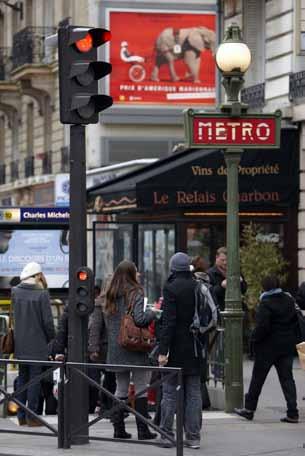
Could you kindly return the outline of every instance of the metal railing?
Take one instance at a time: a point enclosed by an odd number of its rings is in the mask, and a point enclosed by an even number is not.
[[[296,99],[305,97],[305,71],[299,71],[301,72],[294,73],[290,73],[289,76],[289,99],[290,101],[294,101]]]
[[[225,365],[224,358],[224,353],[225,333],[223,327],[219,327],[215,332],[210,335],[208,354],[207,377],[207,383],[213,383],[216,388],[219,383],[223,389],[224,387],[225,374],[224,369]]]
[[[247,87],[241,90],[241,101],[244,103],[248,104],[250,108],[260,108],[264,107],[265,103],[265,83],[261,83],[248,87]]]
[[[155,430],[166,440],[176,447],[176,456],[183,456],[183,384],[182,369],[177,368],[125,365],[117,365],[85,363],[5,359],[0,359],[0,365],[6,368],[8,364],[41,366],[48,368],[12,393],[7,391],[7,383],[0,387],[0,393],[4,396],[0,401],[0,405],[10,401],[14,402],[34,419],[48,428],[52,432],[23,431],[11,429],[0,429],[0,433],[4,433],[45,436],[53,436],[57,437],[58,448],[69,449],[74,437],[83,438],[89,437],[89,440],[122,442],[125,444],[158,445],[157,442],[145,440],[122,439],[81,435],[82,431],[86,432],[89,428],[101,420],[108,417],[119,408],[123,409],[132,414],[139,420]],[[87,373],[88,369],[110,370],[125,369],[123,370],[160,372],[160,377],[144,389],[135,393],[135,399],[141,397],[150,388],[157,388],[167,380],[176,378],[176,389],[177,393],[176,406],[176,439],[130,406],[128,402],[117,397],[90,377]],[[69,418],[69,400],[73,400],[70,389],[72,376],[78,376],[97,389],[113,401],[113,407],[95,418],[72,430]],[[17,398],[17,397],[29,387],[47,377],[58,368],[60,369],[58,387],[58,415],[57,428],[50,424],[44,419],[31,410]]]
[[[12,401],[17,404],[19,408],[23,409],[26,413],[46,427],[51,431],[50,433],[33,431],[27,431],[8,429],[0,429],[0,433],[21,434],[28,435],[51,436],[57,437],[58,444],[58,448],[64,448],[64,433],[65,429],[64,422],[64,398],[63,394],[64,388],[64,370],[65,366],[63,362],[48,361],[5,359],[1,358],[0,363],[1,366],[6,366],[10,364],[48,367],[43,372],[32,379],[20,388],[17,387],[17,389],[11,393],[7,391],[7,383],[0,387],[0,392],[3,396],[0,401],[0,405],[2,404],[5,406],[8,401]],[[48,377],[52,372],[59,368],[60,370],[60,380],[58,384],[58,424],[56,428],[30,409],[18,399],[18,395],[28,389],[28,387],[40,382],[43,379]]]
[[[17,69],[16,68],[26,64],[32,64],[43,63],[43,61],[46,56],[46,52],[44,42],[45,37],[53,34],[56,32],[56,28],[52,27],[26,27],[13,35],[13,40],[12,57],[12,61],[13,69]]]

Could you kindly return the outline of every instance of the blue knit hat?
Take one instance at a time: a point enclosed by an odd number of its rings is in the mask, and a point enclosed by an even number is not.
[[[186,254],[182,252],[177,252],[171,257],[169,265],[171,271],[181,272],[182,271],[190,271],[190,265],[191,261],[189,256]]]

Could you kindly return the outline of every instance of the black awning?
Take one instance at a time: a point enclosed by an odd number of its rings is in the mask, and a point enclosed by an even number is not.
[[[199,150],[190,149],[118,178],[88,189],[87,193],[88,197],[89,209],[99,212],[108,212],[123,209],[134,208],[152,210],[165,209],[190,208],[198,210],[224,210],[226,206],[226,167],[223,152],[218,150]],[[299,168],[298,131],[294,129],[283,129],[281,136],[281,149],[253,149],[244,151],[239,169],[239,192],[240,208],[244,210],[254,209],[259,210],[267,210],[286,207],[290,205],[294,206],[298,203],[299,180],[298,176]]]

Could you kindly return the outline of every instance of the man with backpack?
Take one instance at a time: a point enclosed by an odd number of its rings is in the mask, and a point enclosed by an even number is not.
[[[159,366],[179,367],[183,369],[184,397],[184,416],[185,446],[195,449],[200,448],[200,433],[202,421],[201,386],[201,372],[205,350],[205,343],[203,321],[210,323],[212,313],[204,296],[200,296],[201,284],[194,277],[190,269],[190,258],[184,252],[177,252],[170,260],[170,275],[164,287],[163,294],[164,299],[163,306],[162,325],[160,337]],[[171,378],[163,383],[163,395],[161,403],[161,429],[173,436],[173,423],[176,410],[176,379]],[[161,445],[165,447],[172,446],[169,442],[161,438]],[[209,313],[210,318],[206,317]]]

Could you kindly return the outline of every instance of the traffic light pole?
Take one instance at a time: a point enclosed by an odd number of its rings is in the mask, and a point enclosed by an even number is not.
[[[86,164],[85,141],[85,125],[72,125],[70,129],[70,222],[69,245],[69,299],[68,322],[68,360],[72,362],[86,362],[87,346],[87,338],[88,316],[81,316],[76,313],[77,279],[76,273],[79,268],[87,264],[86,214]],[[88,424],[88,384],[78,375],[72,372],[71,379],[68,386],[69,402],[69,421],[71,441],[72,444],[82,444],[89,443],[87,422]],[[83,426],[82,430],[74,434],[74,431],[81,427]]]

